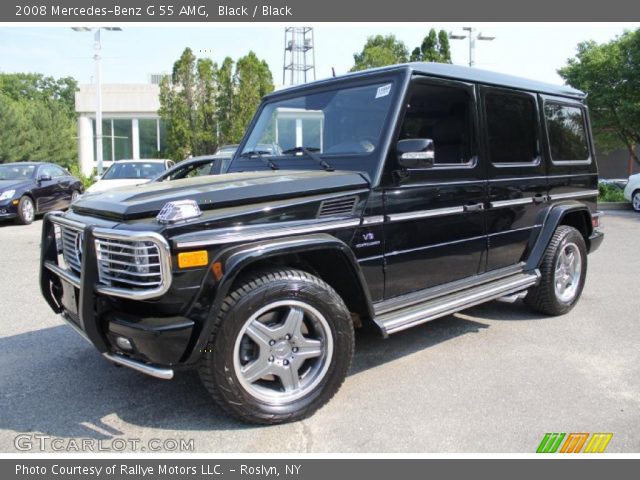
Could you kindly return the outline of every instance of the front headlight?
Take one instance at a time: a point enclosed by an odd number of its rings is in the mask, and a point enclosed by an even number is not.
[[[133,247],[134,247],[134,254],[135,270],[140,274],[145,274],[149,273],[149,254],[148,249],[151,247],[145,242],[136,242]]]
[[[6,190],[0,194],[0,201],[11,199],[14,195],[15,194],[15,190]]]

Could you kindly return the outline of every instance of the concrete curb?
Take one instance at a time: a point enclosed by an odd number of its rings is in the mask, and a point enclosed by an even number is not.
[[[602,211],[613,210],[634,210],[630,202],[598,202],[598,207],[597,205],[598,210],[604,210]]]

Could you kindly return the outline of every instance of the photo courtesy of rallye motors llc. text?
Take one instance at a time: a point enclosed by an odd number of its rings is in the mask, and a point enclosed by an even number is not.
[[[44,475],[62,476],[71,475],[90,475],[98,478],[104,474],[104,476],[121,475],[134,476],[140,478],[156,475],[223,475],[227,473],[238,473],[242,475],[262,476],[266,478],[283,474],[289,476],[302,474],[302,465],[294,463],[283,465],[284,469],[273,465],[266,465],[262,464],[254,465],[241,464],[230,466],[224,466],[220,464],[203,463],[198,466],[172,465],[160,462],[157,466],[134,464],[116,464],[104,466],[98,465],[89,466],[75,465],[60,465],[55,463],[49,468],[41,465],[31,466],[20,464],[15,465],[15,474],[21,476]]]

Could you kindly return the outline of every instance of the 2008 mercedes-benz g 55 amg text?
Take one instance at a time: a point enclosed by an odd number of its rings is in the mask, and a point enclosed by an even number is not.
[[[48,213],[43,224],[40,290],[49,304],[111,361],[160,378],[172,378],[175,369],[195,367],[215,400],[228,412],[253,423],[275,423],[299,419],[314,412],[335,394],[347,374],[354,348],[354,326],[369,323],[387,335],[492,299],[523,300],[536,311],[556,316],[571,310],[581,295],[587,269],[587,253],[597,249],[603,238],[596,213],[597,173],[585,95],[576,90],[463,67],[435,64],[409,64],[366,71],[274,92],[264,99],[225,175],[192,178],[83,196],[65,213]]]

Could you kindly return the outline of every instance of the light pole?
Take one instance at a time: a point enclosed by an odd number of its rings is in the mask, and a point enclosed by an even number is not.
[[[122,29],[118,27],[99,27],[95,28],[83,27],[72,27],[73,30],[79,32],[94,32],[94,57],[96,72],[96,160],[97,174],[102,176],[103,170],[103,145],[102,122],[102,105],[101,82],[101,30],[114,31],[121,31]]]
[[[495,36],[488,36],[481,33],[477,33],[473,27],[464,27],[461,29],[469,33],[465,34],[455,34],[451,32],[448,35],[450,39],[457,40],[463,40],[468,38],[469,42],[469,61],[468,63],[470,67],[473,67],[475,63],[475,54],[476,40],[487,41],[491,41],[495,39]]]

